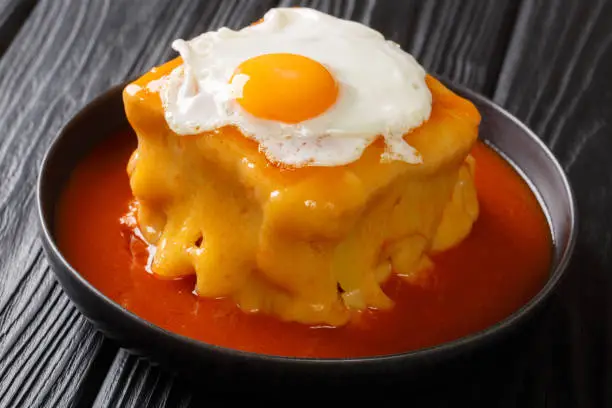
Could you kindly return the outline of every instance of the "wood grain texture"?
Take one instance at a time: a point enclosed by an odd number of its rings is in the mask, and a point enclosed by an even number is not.
[[[20,29],[38,0],[0,0],[0,57],[4,53],[6,49],[10,44],[17,33]]]
[[[431,406],[454,406],[460,403],[501,407],[530,406],[612,406],[610,367],[612,331],[610,317],[612,223],[605,215],[612,199],[612,167],[606,160],[612,149],[609,120],[612,105],[610,36],[606,24],[612,17],[611,2],[570,0],[525,1],[434,0],[252,1],[126,0],[39,0],[29,17],[27,11],[36,2],[28,0],[0,0],[0,38],[11,40],[0,49],[0,115],[3,131],[0,140],[0,406],[188,407],[210,404],[205,384],[194,392],[184,381],[130,355],[102,338],[75,310],[56,283],[42,255],[37,230],[33,195],[37,169],[47,145],[65,122],[89,100],[112,85],[139,74],[171,57],[170,42],[177,37],[189,38],[206,30],[227,26],[238,28],[255,20],[274,4],[311,6],[345,18],[367,23],[412,52],[429,70],[492,96],[532,126],[558,155],[574,182],[582,218],[581,241],[571,274],[534,330],[524,332],[514,343],[499,347],[498,357],[458,363],[456,368],[403,389],[414,404],[421,400]],[[7,18],[2,10],[19,10]]]
[[[529,352],[534,361],[526,375],[531,392],[545,394],[547,406],[610,407],[612,402],[612,219],[609,214],[612,203],[612,79],[612,32],[609,25],[612,20],[612,5],[610,1],[551,0],[544,2],[524,2],[495,94],[495,100],[506,107],[529,125],[551,148],[568,174],[577,199],[580,224],[577,249],[567,278],[555,297]]]
[[[38,256],[32,266],[31,271],[38,269],[44,272],[33,284],[24,286],[24,290],[4,303],[2,308],[3,328],[0,341],[2,354],[0,365],[0,406],[35,406],[43,403],[57,406],[72,400],[75,394],[74,379],[84,378],[101,347],[104,338],[93,330],[77,312],[62,292],[58,284],[54,281],[42,256]]]

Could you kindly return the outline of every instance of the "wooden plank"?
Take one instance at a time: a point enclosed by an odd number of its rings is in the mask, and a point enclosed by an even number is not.
[[[180,379],[166,373],[158,367],[154,367],[142,360],[129,355],[126,351],[121,350],[116,356],[105,380],[101,387],[94,404],[95,407],[128,407],[132,406],[187,407],[195,403],[192,395]]]
[[[566,280],[552,300],[551,307],[526,355],[532,361],[523,371],[526,386],[525,399],[520,406],[533,406],[529,401],[545,402],[547,406],[612,406],[612,275],[612,219],[609,215],[612,198],[612,91],[612,34],[608,25],[612,18],[612,5],[610,1],[551,0],[546,2],[523,2],[516,27],[494,96],[495,100],[524,120],[551,148],[568,174],[577,198],[580,222],[579,238],[575,256]]]
[[[73,383],[75,378],[83,378],[102,349],[103,338],[81,317],[69,301],[63,294],[58,284],[54,280],[44,259],[39,255],[28,273],[39,269],[43,273],[33,277],[32,285],[23,284],[18,295],[12,297],[2,305],[2,325],[0,371],[0,406],[32,406],[43,401],[59,406],[71,400],[74,395]],[[63,367],[59,371],[56,367]]]
[[[190,403],[191,395],[175,384],[172,377],[120,352],[113,361],[107,360],[109,345],[81,318],[58,288],[41,255],[33,197],[36,171],[44,150],[65,121],[98,93],[167,59],[172,55],[169,44],[176,37],[190,37],[203,31],[225,25],[236,28],[255,20],[274,2],[133,0],[129,2],[89,0],[41,0],[0,61],[0,122],[5,125],[0,143],[0,332],[0,375],[14,380],[0,383],[0,406],[35,406],[50,402],[52,406],[93,401],[90,391],[96,388],[102,376],[90,374],[99,366],[110,369],[95,400],[98,405],[134,406],[145,400],[156,407]],[[501,64],[504,51],[506,27],[512,27],[514,6],[511,0],[483,5],[476,0],[458,3],[451,0],[422,2],[348,1],[334,2],[327,0],[300,3],[370,24],[420,57],[428,69],[480,90],[490,87]]]
[[[0,0],[0,57],[4,53],[36,4],[38,0]]]

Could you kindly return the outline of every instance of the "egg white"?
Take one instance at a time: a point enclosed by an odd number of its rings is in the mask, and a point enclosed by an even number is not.
[[[308,8],[278,8],[267,11],[261,23],[236,31],[225,28],[203,34],[189,41],[175,40],[172,47],[180,53],[184,63],[165,78],[160,91],[167,123],[174,132],[181,135],[197,134],[231,124],[238,127],[244,135],[256,141],[269,160],[291,166],[336,166],[354,162],[377,137],[382,136],[386,143],[386,151],[381,160],[400,160],[410,163],[420,163],[421,158],[417,151],[404,140],[403,136],[429,118],[432,101],[431,94],[425,82],[425,71],[412,56],[371,28],[355,22],[343,20]],[[339,91],[335,104],[320,116],[295,124],[290,124],[257,118],[245,111],[235,100],[242,95],[242,88],[249,79],[247,75],[239,75],[229,84],[230,78],[241,63],[253,57],[271,53],[290,53],[306,56],[324,65],[336,80]]]

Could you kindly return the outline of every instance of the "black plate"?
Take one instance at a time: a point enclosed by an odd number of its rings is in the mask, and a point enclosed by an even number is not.
[[[574,246],[576,227],[575,203],[567,178],[551,153],[531,131],[508,113],[485,98],[465,89],[450,85],[453,90],[474,102],[482,114],[480,137],[500,152],[520,173],[528,182],[536,194],[547,216],[554,242],[553,264],[547,283],[533,299],[506,319],[480,332],[438,346],[411,352],[387,356],[345,359],[322,359],[290,358],[249,353],[212,345],[171,333],[140,318],[111,300],[86,281],[63,257],[56,244],[54,232],[54,216],[59,196],[73,168],[92,147],[111,134],[128,127],[121,96],[123,85],[114,88],[97,98],[73,118],[60,133],[46,155],[40,172],[37,196],[44,248],[50,263],[62,287],[78,308],[94,325],[125,348],[187,375],[199,382],[206,381],[208,386],[216,379],[222,384],[256,384],[263,390],[269,389],[266,385],[342,384],[352,386],[363,381],[370,383],[380,375],[388,381],[423,375],[425,369],[446,364],[457,356],[465,356],[477,350],[492,348],[534,314],[557,285],[565,270]]]

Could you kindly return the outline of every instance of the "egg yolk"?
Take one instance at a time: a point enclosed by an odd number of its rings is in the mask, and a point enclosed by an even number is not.
[[[337,98],[338,90],[336,82],[330,72],[320,63],[304,56],[285,53],[267,54],[254,57],[245,61],[239,65],[229,82],[231,82],[240,74],[249,76],[242,90],[242,97],[235,99],[247,112],[259,118],[287,123],[298,123],[319,116],[332,106]]]

